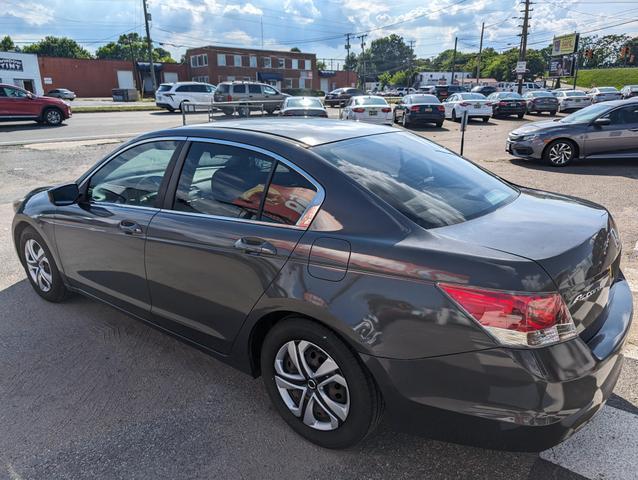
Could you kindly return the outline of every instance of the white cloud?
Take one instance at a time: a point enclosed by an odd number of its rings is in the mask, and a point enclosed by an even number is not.
[[[22,2],[18,0],[4,0],[9,2],[4,6],[4,15],[11,16],[23,20],[29,25],[40,26],[48,23],[52,21],[53,11],[45,5],[33,2]]]
[[[252,15],[263,15],[263,10],[250,3],[242,5],[228,5],[224,7],[223,13],[236,13]]]
[[[257,44],[257,40],[244,31],[237,29],[224,34],[224,39],[230,42],[234,43],[238,43],[249,46],[254,46]]]
[[[321,17],[321,12],[314,4],[313,0],[286,0],[284,4],[284,11],[289,14],[294,16],[294,19],[297,23],[306,24],[312,23],[320,17]]]

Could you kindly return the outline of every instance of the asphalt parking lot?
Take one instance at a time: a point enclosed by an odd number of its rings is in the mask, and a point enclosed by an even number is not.
[[[181,115],[157,112],[75,114],[65,126],[53,129],[24,124],[0,124],[0,276],[0,479],[260,478],[466,479],[637,479],[638,475],[638,324],[634,323],[626,351],[626,363],[614,396],[593,422],[562,445],[540,454],[507,453],[455,445],[397,432],[383,423],[379,432],[352,450],[328,451],[305,442],[288,428],[270,405],[261,381],[252,379],[201,353],[108,307],[78,296],[63,304],[47,304],[31,290],[15,254],[10,236],[12,201],[33,188],[73,179],[130,135],[181,124]],[[622,267],[638,301],[638,221],[635,208],[638,180],[638,161],[581,162],[565,169],[553,169],[537,163],[512,159],[503,151],[506,133],[527,120],[512,119],[470,123],[466,138],[466,156],[514,183],[581,197],[606,205],[615,217],[623,244]],[[460,140],[459,125],[446,121],[443,129],[419,128],[413,131],[458,152]],[[206,115],[192,115],[188,123],[206,120]]]

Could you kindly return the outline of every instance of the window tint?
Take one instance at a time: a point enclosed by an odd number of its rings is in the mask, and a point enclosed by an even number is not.
[[[171,89],[172,85],[173,84],[161,84],[158,89],[159,92],[168,91]]]
[[[439,104],[440,102],[436,96],[432,95],[414,95],[412,96],[411,97],[411,101],[415,103],[430,103]]]
[[[27,93],[21,90],[15,88],[7,87],[1,88],[0,86],[0,89],[4,91],[4,96],[12,98],[22,98],[27,96]]]
[[[261,86],[256,84],[249,84],[248,86],[248,90],[250,94],[261,94]]]
[[[502,181],[453,153],[416,135],[403,133],[390,133],[352,139],[318,146],[314,150],[352,179],[385,201],[414,222],[426,228],[434,228],[462,222],[489,212],[510,201],[517,195],[517,191]]]
[[[180,86],[174,91],[179,92],[192,92],[193,90],[191,85],[183,85],[181,86]]]
[[[300,174],[282,163],[278,163],[270,185],[268,191],[261,220],[277,223],[292,225],[296,224],[313,199],[316,193],[316,187]]]
[[[638,106],[631,106],[617,109],[611,112],[606,116],[610,118],[612,125],[621,125],[638,124]]]
[[[88,189],[89,200],[95,202],[104,202],[142,206],[153,206],[168,164],[179,143],[175,141],[160,141],[140,145],[127,150],[111,160],[91,177]]]
[[[273,88],[268,86],[264,86],[263,89],[264,94],[273,95],[275,95],[279,93],[274,89]]]
[[[323,108],[323,104],[322,104],[320,99],[316,98],[302,97],[288,97],[286,101],[286,107],[288,108],[292,107],[297,108]]]
[[[233,85],[232,88],[233,93],[246,93],[246,85],[242,84],[238,84],[240,85]]]
[[[356,104],[359,105],[373,105],[386,106],[388,105],[385,99],[378,97],[355,97],[356,99]]]
[[[227,84],[219,84],[217,88],[216,93],[222,93],[227,94],[229,91],[229,85]]]
[[[194,142],[190,148],[181,174],[173,208],[176,210],[235,218],[256,219],[267,181],[274,164],[274,160],[252,151],[230,146],[198,142]]]

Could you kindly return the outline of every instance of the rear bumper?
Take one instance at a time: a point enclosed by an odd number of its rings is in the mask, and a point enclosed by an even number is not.
[[[445,118],[443,111],[438,113],[407,113],[407,119],[411,122],[416,123],[420,122],[425,123],[434,123],[443,122]]]
[[[498,107],[494,106],[493,109],[493,116],[504,115],[517,115],[526,113],[526,107],[522,106],[514,107],[507,106],[503,107]]]
[[[627,282],[621,281],[612,286],[608,308],[603,314],[608,316],[598,332],[586,343],[579,338],[538,350],[498,348],[438,357],[410,360],[399,360],[361,355],[383,392],[388,418],[402,429],[425,434],[433,438],[465,444],[516,451],[540,451],[560,443],[586,424],[604,404],[611,394],[619,376],[623,360],[621,352],[632,318],[632,298]]]
[[[535,104],[531,103],[527,105],[527,110],[531,112],[556,112],[558,109],[558,103],[544,104]]]

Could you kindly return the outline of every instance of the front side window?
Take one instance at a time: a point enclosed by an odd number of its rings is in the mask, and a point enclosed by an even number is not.
[[[0,90],[4,90],[4,96],[11,98],[23,98],[27,97],[27,92],[24,91],[16,88],[8,87],[3,87],[5,88],[0,88]]]
[[[408,218],[425,228],[435,228],[462,222],[490,212],[514,199],[518,193],[514,188],[468,161],[447,150],[416,135],[405,133],[390,133],[346,140],[323,145],[313,148],[316,152],[356,182],[386,202]]]
[[[279,93],[274,89],[273,88],[268,86],[264,86],[263,90],[264,92],[264,94],[273,95],[275,95]]]
[[[638,106],[629,106],[614,110],[604,117],[609,117],[612,125],[631,125],[638,124]]]
[[[104,202],[140,206],[153,207],[168,165],[179,143],[178,141],[159,141],[146,143],[133,147],[119,154],[96,172],[90,179],[87,194],[90,202]]]
[[[251,94],[261,94],[261,85],[251,84],[248,85],[250,95]]]
[[[230,146],[199,142],[195,142],[191,146],[182,170],[173,207],[174,210],[234,218],[257,219],[261,202],[267,182],[275,161],[270,158],[253,151]]]

